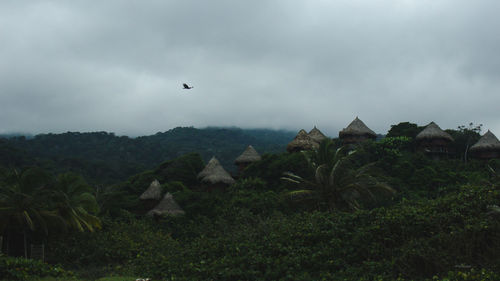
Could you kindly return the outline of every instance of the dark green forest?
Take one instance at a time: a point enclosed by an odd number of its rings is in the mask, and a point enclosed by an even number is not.
[[[200,129],[189,127],[178,127],[165,132],[160,132],[153,135],[132,138],[105,132],[92,132],[88,133],[70,132],[59,134],[42,134],[28,137],[16,135],[6,135],[0,139],[0,166],[26,167],[33,166],[41,167],[54,173],[61,173],[71,171],[83,175],[88,182],[95,184],[109,184],[125,180],[132,175],[155,167],[165,161],[173,159],[188,153],[199,153],[205,162],[215,155],[228,171],[235,171],[234,160],[248,145],[252,145],[261,153],[275,153],[284,151],[287,143],[294,137],[295,133],[287,131],[278,131],[263,129],[215,128]]]
[[[392,126],[384,137],[347,147],[337,138],[324,140],[315,150],[295,153],[285,153],[286,144],[294,138],[295,133],[267,130],[247,130],[232,128],[178,128],[146,137],[130,138],[103,132],[85,133],[45,134],[27,138],[20,136],[0,139],[0,231],[3,235],[5,253],[7,243],[17,252],[17,257],[0,255],[0,278],[7,280],[35,280],[39,277],[54,277],[46,280],[96,280],[102,277],[123,276],[149,277],[153,280],[500,280],[500,159],[478,160],[468,156],[468,148],[480,138],[480,126],[468,125],[446,131],[454,138],[452,154],[437,158],[418,150],[415,137],[423,128],[409,122],[402,122]],[[144,216],[148,210],[138,198],[156,178],[160,182],[162,193],[171,193],[185,214],[180,216]],[[223,189],[209,189],[196,177],[213,155],[236,177],[236,183]],[[232,161],[251,143],[263,156],[238,174]],[[30,243],[45,245],[45,262],[25,258]]]

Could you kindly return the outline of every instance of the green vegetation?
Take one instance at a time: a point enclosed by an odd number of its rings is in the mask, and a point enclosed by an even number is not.
[[[391,127],[391,136],[375,142],[369,141],[351,148],[341,147],[338,140],[324,141],[317,151],[302,153],[266,153],[259,162],[253,163],[238,176],[236,183],[224,191],[216,190],[208,193],[196,177],[204,165],[204,156],[195,149],[160,161],[156,165],[132,174],[125,180],[102,179],[93,187],[77,174],[53,173],[61,168],[49,169],[45,166],[22,169],[24,161],[7,164],[0,179],[1,226],[4,238],[14,233],[45,244],[47,263],[21,258],[0,256],[0,276],[6,280],[70,280],[135,280],[135,276],[158,280],[498,280],[500,276],[500,160],[478,161],[460,156],[434,159],[416,151],[414,140],[418,127],[406,122]],[[143,215],[148,211],[138,198],[155,178],[160,181],[163,192],[170,192],[186,214],[178,217],[149,218]],[[27,244],[21,239],[11,239],[10,244],[19,243],[21,249]],[[0,150],[17,154],[22,149],[16,146],[11,150]],[[471,133],[462,128],[453,137]],[[225,137],[239,139],[227,130]]]
[[[342,147],[335,150],[333,142],[327,140],[322,142],[317,150],[306,153],[309,164],[314,171],[314,180],[310,181],[287,171],[282,179],[298,184],[311,189],[304,189],[293,191],[288,194],[298,199],[308,198],[310,196],[325,203],[329,210],[344,209],[359,210],[360,206],[358,201],[364,199],[371,199],[375,200],[377,192],[395,192],[391,187],[381,182],[370,173],[375,163],[370,163],[357,167],[352,164],[352,158],[356,156],[357,151],[353,150],[349,151],[348,147]]]
[[[0,166],[14,166],[19,167],[38,166],[57,174],[71,171],[81,175],[90,183],[102,185],[106,185],[125,180],[132,175],[157,166],[166,160],[173,159],[188,153],[196,152],[207,162],[214,154],[221,163],[231,171],[237,170],[232,161],[250,144],[261,153],[274,153],[284,151],[286,145],[294,136],[293,132],[261,129],[215,128],[198,129],[190,127],[180,127],[164,132],[159,132],[154,135],[131,138],[124,136],[117,136],[112,133],[100,132],[85,133],[71,132],[60,134],[42,134],[28,138],[21,136],[6,138],[0,138]]]
[[[33,260],[21,258],[7,257],[0,254],[0,275],[3,280],[32,280],[36,279],[40,277],[47,277],[54,278],[52,277],[63,278],[68,280],[73,278],[73,273],[65,270],[61,266],[55,265],[50,265],[37,260]]]
[[[0,178],[0,232],[6,239],[7,248],[11,246],[18,247],[15,242],[9,243],[22,236],[23,240],[23,256],[28,257],[28,242],[32,243],[44,241],[48,236],[54,233],[74,230],[81,231],[88,230],[92,232],[96,228],[101,228],[100,219],[96,216],[98,212],[97,202],[92,194],[92,188],[85,183],[81,177],[73,174],[63,174],[56,178],[38,168],[30,168],[20,172],[16,170],[2,174]]]

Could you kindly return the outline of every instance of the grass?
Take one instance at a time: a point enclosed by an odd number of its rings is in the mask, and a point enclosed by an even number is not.
[[[111,277],[103,277],[96,280],[91,280],[94,281],[134,281],[141,277],[121,276],[115,276]],[[36,281],[70,281],[66,278],[62,278],[46,277],[47,278],[36,279]],[[69,280],[76,281],[91,281],[88,279],[84,279],[75,278]]]
[[[130,281],[134,281],[139,278],[137,277],[130,277],[121,276],[117,277],[104,277],[97,280],[95,281]]]

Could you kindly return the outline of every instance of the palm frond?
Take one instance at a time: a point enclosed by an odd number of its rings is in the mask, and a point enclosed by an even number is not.
[[[311,194],[315,192],[313,190],[309,190],[305,189],[303,190],[298,190],[292,191],[287,194],[292,195],[296,195],[307,194]]]
[[[487,165],[488,170],[494,175],[496,175],[496,171],[489,165]]]
[[[386,191],[392,194],[396,193],[396,190],[392,188],[389,184],[382,182],[377,182],[376,187],[377,189]]]
[[[23,218],[30,230],[35,230],[35,225],[28,212],[29,211],[24,211],[23,210],[22,215]]]
[[[357,169],[356,171],[358,175],[367,174],[369,172],[375,167],[376,163],[377,162],[373,162],[364,165]]]
[[[315,171],[315,179],[317,184],[327,184],[328,180],[328,168],[327,164],[323,164],[319,166],[318,166]]]
[[[293,197],[297,198],[297,197],[301,198],[315,194],[315,191],[311,190],[295,190],[297,191],[293,191],[286,193],[291,196],[290,197],[294,198]]]
[[[283,180],[297,184],[300,184],[301,182],[302,181],[295,180],[290,178],[282,177],[279,179]]]
[[[288,172],[284,172],[283,175],[285,175],[285,176],[299,180],[303,179],[302,178],[302,177],[299,176],[294,174],[295,173]]]

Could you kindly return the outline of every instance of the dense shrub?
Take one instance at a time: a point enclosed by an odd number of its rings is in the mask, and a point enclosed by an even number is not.
[[[260,213],[250,207],[264,204],[262,208],[274,209],[261,198],[243,200],[251,194],[241,190],[232,195],[234,200],[225,203],[217,217],[168,218],[157,224],[132,218],[124,221],[112,221],[105,224],[103,230],[92,235],[81,234],[53,245],[52,258],[58,262],[73,261],[83,266],[102,264],[125,266],[135,274],[157,278],[181,280],[281,280],[374,280],[396,280],[421,280],[438,275],[445,279],[449,271],[455,272],[458,265],[466,265],[476,269],[484,269],[491,272],[491,277],[498,270],[500,245],[500,221],[489,214],[487,206],[500,202],[500,191],[487,186],[463,186],[457,191],[435,199],[404,200],[394,206],[350,213],[336,212],[299,212],[286,214],[271,211]],[[251,204],[253,200],[262,201],[255,205]],[[261,193],[274,201],[274,197]]]
[[[154,228],[151,221],[147,220],[137,220],[132,216],[112,220],[108,219],[104,220],[102,229],[94,233],[76,233],[57,239],[53,238],[47,248],[48,260],[52,262],[60,262],[76,268],[88,265],[99,265],[103,264],[114,265],[121,265],[125,264],[137,256],[140,250],[147,243],[153,243],[160,240],[170,239],[169,234],[158,231]]]
[[[0,280],[32,280],[41,277],[63,277],[71,279],[73,275],[73,273],[69,271],[65,271],[62,267],[57,265],[55,266],[36,260],[22,258],[8,257],[0,255]]]
[[[445,276],[440,278],[436,276],[433,277],[432,280],[441,281],[489,281],[500,280],[500,274],[489,270],[481,269],[478,270],[472,269],[469,270],[453,271],[448,272]]]
[[[263,155],[261,160],[250,165],[243,171],[242,178],[259,178],[266,182],[268,189],[279,191],[287,189],[288,184],[280,180],[284,172],[291,172],[295,174],[300,175],[303,177],[312,177],[313,172],[310,168],[306,159],[302,153],[284,153],[280,154],[267,154]]]
[[[169,217],[153,220],[125,213],[104,220],[103,229],[92,234],[78,233],[56,239],[51,237],[48,252],[50,261],[62,263],[66,268],[87,270],[95,267],[95,277],[111,272],[134,274],[164,280],[480,280],[496,280],[500,271],[500,220],[492,207],[500,204],[500,191],[498,187],[498,162],[461,161],[452,159],[433,160],[420,153],[411,153],[407,137],[397,137],[381,142],[367,142],[359,147],[351,167],[375,161],[378,175],[399,191],[394,201],[353,212],[329,211],[312,206],[310,202],[294,205],[286,197],[289,186],[279,180],[284,171],[291,171],[309,178],[313,175],[302,153],[271,155],[264,155],[263,160],[249,166],[235,184],[224,191],[203,192],[185,183],[193,179],[200,157],[192,154],[176,164],[174,160],[165,163],[162,167],[131,178],[123,187],[134,191],[136,196],[149,185],[153,178],[160,178],[164,191],[171,192],[187,215],[179,217]],[[186,169],[186,173],[176,173],[177,169]]]

